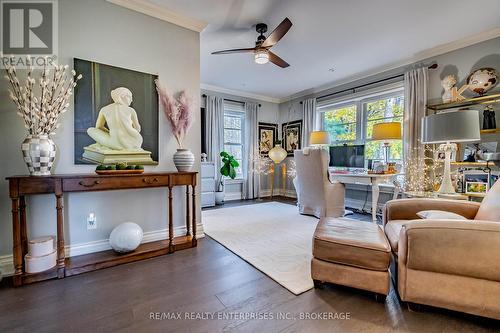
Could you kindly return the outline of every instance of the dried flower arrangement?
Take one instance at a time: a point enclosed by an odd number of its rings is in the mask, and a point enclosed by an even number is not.
[[[75,71],[71,69],[71,75],[68,75],[68,65],[63,66],[53,65],[52,73],[45,60],[45,66],[41,70],[38,78],[32,65],[28,63],[27,75],[23,84],[18,77],[18,72],[15,66],[7,64],[5,68],[7,75],[4,77],[9,80],[12,89],[8,89],[10,97],[17,106],[18,115],[24,120],[25,126],[28,130],[29,135],[34,136],[52,135],[59,126],[59,119],[61,115],[66,112],[69,105],[68,101],[78,80],[82,78],[81,74],[77,76]]]
[[[180,148],[182,148],[183,139],[190,128],[194,120],[194,112],[191,101],[188,97],[184,90],[180,92],[177,98],[176,98],[165,88],[160,84],[159,80],[155,80],[156,88],[159,95],[160,102],[163,107],[166,116],[171,126],[173,134]]]

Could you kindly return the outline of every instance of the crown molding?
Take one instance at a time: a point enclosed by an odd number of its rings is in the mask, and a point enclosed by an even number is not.
[[[333,83],[329,83],[301,91],[282,99],[282,102],[287,102],[307,96],[315,94],[349,83],[392,70],[419,62],[457,50],[492,39],[500,37],[500,27],[496,27],[476,34],[467,36],[463,38],[428,49],[417,53],[413,56],[404,60],[384,65],[371,70],[356,74],[337,81]]]
[[[146,0],[105,0],[111,3],[143,14],[168,22],[193,31],[200,32],[204,30],[208,23],[175,12],[170,10],[165,7],[157,5]]]
[[[274,103],[278,104],[283,102],[285,100],[283,99],[268,96],[251,93],[243,91],[230,89],[213,85],[205,84],[203,83],[200,85],[201,89],[227,94],[263,101],[268,102]]]

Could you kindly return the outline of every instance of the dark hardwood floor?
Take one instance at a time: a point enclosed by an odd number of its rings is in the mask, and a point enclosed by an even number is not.
[[[347,288],[329,285],[322,289],[315,289],[296,296],[210,238],[199,239],[198,247],[165,256],[88,273],[60,280],[47,281],[13,289],[5,278],[0,285],[0,332],[110,332],[114,331],[135,332],[345,332],[489,332],[500,328],[499,322],[436,309],[426,309],[422,312],[411,312],[399,301],[393,289],[385,303],[377,303],[370,294]],[[350,319],[315,319],[297,320],[303,316],[341,316],[347,313]],[[196,317],[203,315],[214,319],[201,319]],[[279,313],[285,318],[277,319]],[[257,320],[251,316],[261,316]]]

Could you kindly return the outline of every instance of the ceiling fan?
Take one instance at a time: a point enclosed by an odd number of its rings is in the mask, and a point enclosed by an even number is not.
[[[212,54],[250,53],[254,53],[254,59],[257,64],[264,64],[271,62],[280,67],[285,68],[289,66],[289,64],[274,53],[269,50],[272,47],[280,41],[292,26],[292,22],[286,17],[267,38],[263,35],[267,30],[267,25],[263,23],[256,24],[256,31],[260,34],[257,39],[253,48],[246,48],[234,49],[212,52]]]

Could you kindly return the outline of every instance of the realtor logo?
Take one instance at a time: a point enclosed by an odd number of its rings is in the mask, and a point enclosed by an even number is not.
[[[0,7],[1,11],[0,16],[2,21],[0,25],[2,30],[0,34],[1,38],[1,61],[4,66],[8,63],[20,68],[32,66],[37,67],[55,62],[57,51],[57,0],[0,0]]]
[[[4,1],[2,4],[2,48],[4,54],[53,54],[53,2],[10,2]]]

